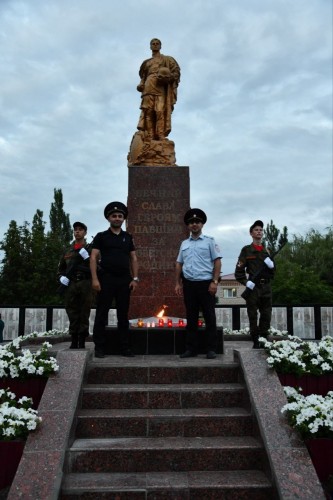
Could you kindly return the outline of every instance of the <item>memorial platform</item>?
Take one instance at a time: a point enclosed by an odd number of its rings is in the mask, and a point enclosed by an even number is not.
[[[132,349],[135,354],[148,355],[157,355],[180,354],[185,351],[186,339],[186,331],[184,327],[159,327],[151,328],[145,327],[131,327],[130,332]],[[107,336],[107,343],[105,349],[105,354],[120,354],[121,350],[120,345],[119,333],[116,327],[106,326]],[[206,349],[205,328],[199,328],[199,354],[206,354]],[[217,333],[218,337],[217,346],[217,353],[222,355],[224,351],[223,334],[223,328],[218,328]]]

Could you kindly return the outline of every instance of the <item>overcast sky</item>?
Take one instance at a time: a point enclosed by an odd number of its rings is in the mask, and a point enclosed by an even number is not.
[[[191,206],[203,209],[209,218],[203,232],[215,237],[222,249],[224,274],[233,272],[241,246],[249,242],[248,227],[258,218],[267,223],[272,220],[278,228],[288,226],[289,234],[305,234],[312,227],[322,232],[333,223],[332,192],[332,0],[0,0],[0,152],[1,192],[0,240],[7,230],[11,220],[31,222],[37,209],[42,210],[48,223],[54,188],[62,188],[65,209],[71,221],[80,220],[87,223],[89,238],[107,227],[103,214],[104,206],[112,200],[127,201],[128,176],[127,155],[139,116],[140,94],[136,89],[140,63],[151,55],[149,44],[153,36],[162,39],[162,53],[173,56],[181,66],[181,79],[169,138],[175,142],[177,166],[190,166]]]

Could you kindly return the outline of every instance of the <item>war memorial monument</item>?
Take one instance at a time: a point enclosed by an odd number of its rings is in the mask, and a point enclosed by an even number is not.
[[[133,136],[128,155],[128,209],[129,213],[127,229],[133,235],[139,260],[140,274],[140,286],[131,302],[130,318],[148,317],[156,314],[164,304],[168,306],[168,315],[182,317],[185,315],[183,303],[174,293],[175,274],[175,263],[180,243],[188,235],[183,220],[184,213],[190,208],[190,191],[189,166],[176,166],[175,144],[167,138],[171,130],[171,117],[177,98],[177,90],[180,80],[180,67],[174,58],[161,54],[161,41],[153,38],[150,43],[153,56],[142,63],[139,71],[140,79],[137,89],[141,94],[141,112],[137,126],[138,130]]]

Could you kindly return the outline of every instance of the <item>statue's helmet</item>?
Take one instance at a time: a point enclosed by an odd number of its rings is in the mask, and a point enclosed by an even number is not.
[[[169,69],[170,68],[165,67],[161,67],[158,72],[158,78],[160,81],[169,82],[170,76],[171,78],[171,73]]]

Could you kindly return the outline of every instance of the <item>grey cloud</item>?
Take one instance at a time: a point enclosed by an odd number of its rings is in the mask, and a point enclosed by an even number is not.
[[[240,247],[248,241],[248,227],[256,218],[271,219],[280,227],[287,225],[291,232],[305,233],[312,225],[321,230],[332,223],[332,111],[332,45],[331,6],[326,0],[280,0],[240,0],[234,3],[223,0],[194,0],[190,2],[115,1],[99,0],[97,9],[94,0],[52,1],[1,1],[0,12],[2,53],[0,61],[0,172],[7,186],[0,186],[1,200],[0,237],[7,229],[10,220],[31,220],[37,208],[42,209],[47,220],[54,187],[62,188],[66,211],[74,218],[86,220],[91,235],[104,228],[103,208],[112,199],[127,200],[127,152],[139,118],[140,95],[136,90],[139,66],[150,55],[149,40],[156,36],[162,40],[162,52],[174,56],[181,66],[181,79],[170,138],[175,141],[178,165],[189,165],[191,178],[191,203],[206,209],[208,216],[207,233],[216,236],[224,252],[224,272],[233,272]],[[37,177],[39,191],[31,197],[34,190]]]

